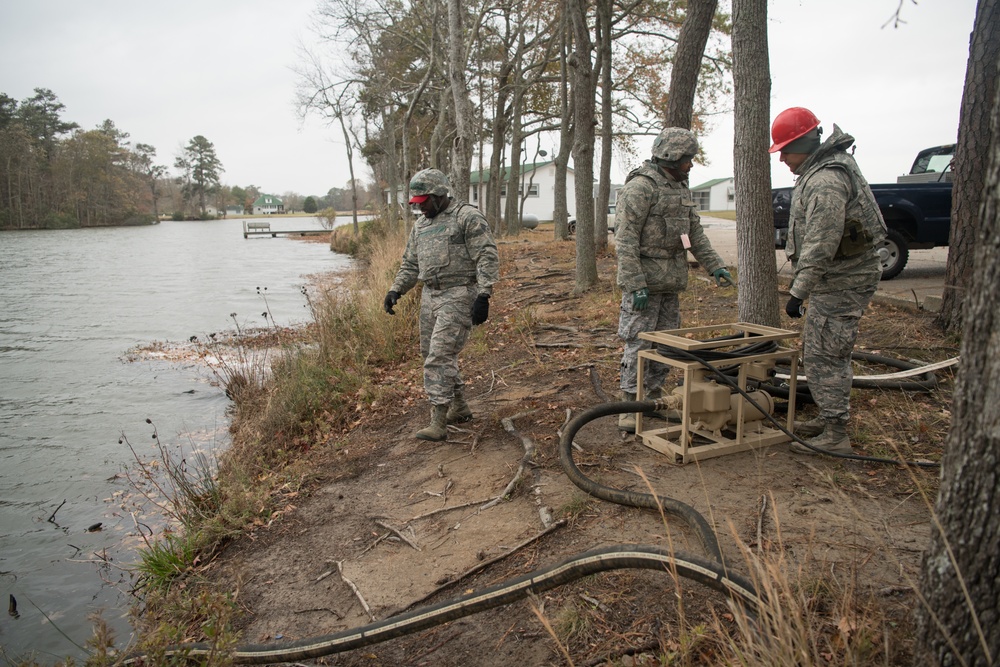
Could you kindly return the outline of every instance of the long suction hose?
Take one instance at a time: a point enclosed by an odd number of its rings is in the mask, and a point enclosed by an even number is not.
[[[747,578],[726,568],[716,536],[707,520],[690,505],[669,497],[624,491],[599,484],[582,474],[572,458],[573,437],[584,426],[595,419],[616,414],[664,409],[666,405],[659,401],[634,401],[602,404],[582,413],[568,423],[560,440],[560,462],[573,483],[591,495],[618,504],[652,509],[682,520],[693,529],[709,558],[647,545],[623,545],[596,549],[570,558],[560,563],[454,600],[415,610],[378,622],[332,634],[277,644],[254,644],[237,646],[230,655],[235,664],[263,664],[308,659],[339,653],[390,640],[519,600],[529,595],[543,592],[596,573],[618,569],[651,569],[690,579],[725,595],[742,611],[754,617],[762,601],[754,584]],[[176,644],[164,650],[163,655],[197,657],[217,653],[219,649],[209,642]],[[146,654],[137,654],[125,660],[126,665],[145,665]]]
[[[761,604],[752,581],[728,571],[718,562],[701,557],[647,545],[622,545],[588,551],[556,565],[542,569],[476,593],[469,594],[452,601],[414,610],[382,621],[332,634],[277,644],[253,644],[237,646],[230,655],[235,664],[264,664],[311,659],[343,652],[394,639],[544,592],[596,573],[626,568],[658,570],[696,581],[725,595],[739,607],[753,616]],[[219,648],[207,642],[174,645],[162,652],[166,657],[181,656],[195,658],[219,653]],[[124,665],[145,665],[146,655],[135,655],[125,660]]]

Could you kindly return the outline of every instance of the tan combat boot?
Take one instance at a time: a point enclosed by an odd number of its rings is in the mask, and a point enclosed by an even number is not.
[[[816,417],[810,420],[802,422],[798,421],[794,422],[794,427],[793,431],[796,436],[803,438],[809,438],[817,436],[824,431],[825,423],[820,417]]]
[[[473,413],[470,407],[465,400],[461,390],[456,390],[452,401],[447,412],[447,424],[468,422],[473,419]]]
[[[449,405],[432,405],[431,422],[429,426],[418,431],[415,435],[416,438],[431,441],[444,441],[447,437],[447,416]]]
[[[619,415],[618,429],[624,432],[635,433],[636,429],[636,413],[623,413]],[[621,401],[636,401],[636,393],[622,392],[620,398]]]
[[[820,451],[818,452],[794,441],[790,446],[791,451],[804,454],[817,454],[821,452],[836,454],[854,454],[846,429],[846,425],[838,422],[826,422],[824,430],[817,436],[805,441]]]

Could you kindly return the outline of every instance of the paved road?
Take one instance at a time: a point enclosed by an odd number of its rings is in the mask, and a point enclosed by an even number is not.
[[[948,252],[948,248],[937,248],[929,250],[912,250],[904,271],[894,279],[880,282],[876,298],[911,308],[938,311],[943,290]],[[702,216],[702,224],[714,247],[729,265],[737,265],[737,246],[735,221]],[[775,258],[780,276],[791,277],[791,265],[787,261],[783,250],[775,250]]]

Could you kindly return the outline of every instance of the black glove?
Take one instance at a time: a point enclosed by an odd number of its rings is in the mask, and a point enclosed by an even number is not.
[[[792,318],[799,318],[803,315],[803,311],[802,307],[803,301],[793,295],[786,304],[785,311],[788,316]]]
[[[490,296],[484,293],[478,295],[473,304],[471,309],[472,325],[479,325],[483,323],[488,319],[489,309],[489,300]]]
[[[385,297],[383,306],[386,313],[393,315],[395,314],[393,307],[397,303],[401,296],[398,292],[390,290]]]

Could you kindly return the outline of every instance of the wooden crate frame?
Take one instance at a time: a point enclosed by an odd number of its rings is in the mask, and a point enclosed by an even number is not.
[[[694,372],[705,368],[700,362],[668,358],[659,355],[654,348],[638,352],[638,400],[644,400],[643,374],[644,360],[668,365],[684,371],[682,422],[661,428],[644,428],[645,419],[642,413],[636,413],[636,433],[645,445],[664,454],[673,456],[676,462],[684,464],[699,460],[765,447],[790,441],[789,436],[779,430],[765,426],[762,420],[757,432],[747,433],[744,418],[745,401],[739,401],[735,439],[702,429],[693,429],[688,409]],[[640,333],[640,338],[686,351],[711,350],[754,342],[780,341],[799,336],[797,332],[743,322]],[[736,383],[745,392],[747,365],[759,361],[788,361],[791,367],[786,428],[791,432],[794,428],[798,350],[780,347],[772,352],[747,356],[725,361],[726,366],[740,366]],[[697,339],[697,335],[726,329],[741,332],[743,337],[719,341]],[[695,444],[693,436],[698,436],[708,442]]]

